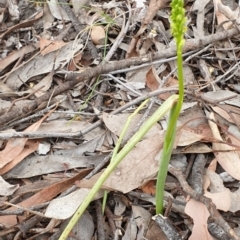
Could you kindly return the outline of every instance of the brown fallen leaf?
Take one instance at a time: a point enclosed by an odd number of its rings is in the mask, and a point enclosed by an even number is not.
[[[49,40],[42,38],[40,38],[40,45],[41,55],[43,55],[43,56],[47,54],[48,53],[55,51],[66,45],[66,43],[62,41],[55,41]]]
[[[208,230],[207,226],[207,222],[208,218],[210,215],[205,205],[202,203],[193,199],[190,199],[187,203],[185,209],[185,213],[191,217],[193,219],[194,223],[192,230],[192,234],[189,238],[189,240],[202,240],[200,239],[209,240],[213,240],[213,239],[209,233]]]
[[[215,150],[214,154],[217,160],[222,167],[227,172],[234,178],[240,180],[240,160],[237,152],[232,150],[234,149],[234,148],[226,144],[219,143],[215,142],[213,142],[212,147],[213,145],[213,150]],[[209,121],[209,125],[212,131],[214,138],[223,141],[223,140],[219,132],[218,126],[214,123],[211,121]],[[210,113],[209,118],[215,120],[214,113]],[[218,152],[218,150],[225,151],[223,152]]]
[[[152,21],[155,16],[160,9],[165,7],[166,3],[170,1],[168,0],[157,0],[159,1],[154,0],[150,0],[148,10],[143,21],[143,25],[147,26],[148,24],[152,23]]]
[[[155,176],[158,170],[159,166],[159,158],[158,153],[162,148],[164,132],[161,133],[157,133],[153,135],[149,138],[143,140],[135,146],[132,150],[122,161],[118,166],[112,173],[103,185],[103,189],[110,189],[126,193],[132,190],[141,186],[150,179]],[[80,187],[91,187],[98,179],[100,175],[96,174],[90,180],[84,179],[77,184]]]
[[[9,171],[24,159],[29,155],[37,150],[39,145],[39,141],[35,140],[28,140],[25,145],[22,151],[10,162],[1,168],[0,169],[0,174],[2,175],[7,172]]]
[[[80,53],[78,53],[74,56],[70,62],[67,67],[68,69],[66,70],[70,71],[74,71],[78,68],[77,66],[82,58],[83,54],[81,51]]]
[[[83,178],[92,170],[90,169],[85,169],[73,177],[68,179],[52,185],[46,188],[35,194],[29,198],[19,203],[17,203],[17,205],[28,208],[29,207],[35,206],[39,204],[44,203],[51,200],[52,199],[60,193],[66,190],[71,186],[78,180]],[[18,222],[15,215],[7,215],[5,216],[0,216],[0,220],[1,224],[8,225],[9,227],[14,225]],[[12,211],[16,209],[15,207],[11,207],[7,209],[5,210],[7,211]]]
[[[205,137],[201,134],[199,134],[195,133],[195,130],[185,126],[179,129],[181,130],[177,132],[176,140],[177,138],[178,140],[177,146],[185,146],[198,142],[204,138]],[[180,137],[178,135],[179,133]]]
[[[30,53],[34,51],[38,48],[39,48],[39,42],[37,42],[37,43],[25,46],[22,48],[18,50],[12,52],[6,57],[0,60],[0,72],[12,63],[18,59],[26,54]]]
[[[221,210],[226,212],[229,211],[229,210],[231,203],[229,192],[229,191],[227,188],[225,191],[217,193],[213,193],[206,191],[203,195],[211,199],[212,199],[213,203],[215,204],[217,209]]]
[[[12,138],[14,139],[10,139],[7,143],[5,149],[0,152],[0,168],[2,168],[7,164],[14,160],[23,150],[28,140],[28,138]],[[55,109],[55,108],[47,114],[45,116],[35,123],[31,125],[31,126],[24,130],[24,132],[30,132],[35,131],[39,128],[42,123]],[[29,154],[31,153],[30,151]]]
[[[169,77],[163,86],[164,87],[171,88],[169,87],[174,87],[178,86],[178,82],[175,78],[171,77]],[[171,96],[173,94],[170,92],[164,92],[166,93],[159,94],[159,98],[163,100],[165,100]]]
[[[226,6],[222,4],[222,1],[220,0],[216,0],[212,1],[214,2],[215,13],[217,18],[217,20],[219,27],[222,23],[222,27],[226,30],[230,28],[231,26],[232,28],[232,21],[229,21],[229,18],[223,13],[223,9],[224,10]],[[229,9],[231,10],[230,7]]]
[[[234,209],[239,208],[239,204],[234,204],[234,199],[235,197],[239,198],[238,196],[239,194],[232,193],[229,189],[224,186],[223,181],[220,176],[216,173],[212,171],[207,169],[205,172],[204,182],[203,187],[204,185],[204,196],[205,196],[211,199],[216,206],[217,209],[221,210],[226,212],[230,210],[230,209],[232,205],[232,209]]]
[[[104,113],[103,114],[103,119],[104,123],[109,130],[118,136],[120,136],[121,133],[126,122],[128,118],[131,114],[127,113],[119,114],[115,115]],[[124,136],[123,141],[124,142],[128,140],[133,134],[136,129],[137,124],[138,124],[141,119],[143,115],[141,114],[137,114],[131,121],[127,130],[127,131]],[[160,132],[162,129],[160,125],[159,124],[155,124],[148,132],[144,137],[144,139],[148,138],[148,137],[157,132]]]
[[[240,149],[240,139],[235,137],[236,136],[231,135],[227,133],[225,133],[225,137],[226,141],[236,146],[239,146]],[[238,151],[237,152],[239,156],[240,159],[240,150]]]
[[[150,180],[144,184],[141,188],[141,190],[145,193],[152,194],[156,194],[156,180]]]
[[[216,171],[217,167],[217,160],[215,157],[210,163],[208,167],[208,169],[214,172]]]
[[[178,149],[174,150],[174,153],[186,153],[184,154],[189,153],[207,153],[212,152],[212,149],[205,144],[203,143],[195,143],[197,144],[193,144],[183,148],[179,150]]]
[[[228,122],[236,124],[239,127],[238,123],[240,122],[240,111],[238,107],[233,106],[226,104],[222,105],[220,105],[216,107],[212,107],[214,111],[218,113],[219,115],[220,116],[227,120]]]
[[[217,114],[228,121],[228,122],[233,123],[234,123],[233,119],[231,117],[228,113],[229,112],[227,112],[223,109],[219,107],[215,106],[217,107],[212,106],[212,109],[217,113],[219,113]]]
[[[153,71],[153,68],[150,68],[148,72],[146,74],[146,86],[153,91],[157,89],[158,89],[158,88],[160,84],[157,80],[155,75]]]
[[[0,176],[0,195],[3,196],[9,196],[13,194],[19,187],[18,183],[17,185],[12,185],[7,182]]]

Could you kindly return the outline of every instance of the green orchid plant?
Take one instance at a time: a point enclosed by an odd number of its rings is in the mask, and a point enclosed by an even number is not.
[[[173,107],[170,112],[169,120],[165,136],[163,149],[161,157],[157,179],[156,192],[156,214],[163,213],[163,203],[164,187],[168,170],[168,167],[170,160],[174,143],[176,133],[177,121],[182,107],[184,95],[184,87],[183,70],[183,66],[182,51],[184,44],[184,34],[186,31],[186,21],[184,5],[184,0],[172,0],[171,5],[172,8],[170,20],[171,20],[171,30],[172,34],[175,39],[177,48],[177,63],[178,71],[179,93],[179,98],[177,103]]]
[[[183,67],[182,50],[184,43],[184,34],[186,30],[185,22],[186,24],[185,11],[183,7],[185,1],[181,0],[173,0],[171,4],[172,9],[171,18],[171,27],[172,33],[176,41],[177,49],[178,81],[179,79],[179,95],[173,95],[166,100],[140,128],[138,132],[133,135],[125,146],[120,150],[120,145],[124,135],[125,134],[131,120],[147,102],[148,100],[141,104],[138,108],[129,118],[120,136],[112,157],[111,161],[81,204],[67,225],[59,239],[60,240],[65,240],[88,206],[96,194],[101,188],[103,184],[109,176],[124,158],[145,135],[151,128],[155,124],[170,111],[170,115],[165,137],[164,143],[157,180],[156,197],[156,213],[163,213],[163,199],[164,187],[168,170],[168,166],[172,152],[176,133],[176,129],[178,117],[181,111],[184,95]]]

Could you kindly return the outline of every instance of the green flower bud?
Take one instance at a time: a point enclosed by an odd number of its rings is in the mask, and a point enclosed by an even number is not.
[[[171,25],[171,30],[172,34],[176,41],[177,45],[177,46],[182,47],[184,42],[185,41],[182,41],[184,37],[184,33],[186,32],[186,21],[184,5],[184,1],[182,0],[172,0],[171,5],[172,10],[171,13],[170,19]]]

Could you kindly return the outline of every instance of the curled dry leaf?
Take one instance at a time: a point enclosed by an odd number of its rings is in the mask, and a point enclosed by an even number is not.
[[[146,83],[147,87],[151,89],[151,91],[153,91],[157,89],[158,89],[158,88],[160,84],[157,79],[157,77],[153,68],[152,66],[146,74]]]

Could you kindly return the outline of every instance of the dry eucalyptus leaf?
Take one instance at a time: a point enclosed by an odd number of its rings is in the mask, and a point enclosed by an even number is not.
[[[210,215],[206,206],[202,203],[193,199],[190,199],[187,203],[185,209],[185,213],[191,217],[193,219],[194,223],[192,231],[192,235],[189,238],[189,240],[203,239],[206,240],[213,240],[213,239],[209,233],[207,227],[207,222],[208,218]]]
[[[216,158],[219,163],[223,168],[223,169],[236,179],[240,180],[240,160],[237,152],[232,150],[234,149],[234,148],[226,144],[218,143],[213,142],[213,150],[216,150],[216,152],[214,152]],[[217,139],[221,141],[223,141],[223,140],[219,132],[218,126],[214,123],[211,121],[209,121],[209,124],[212,130],[213,136]],[[215,120],[214,115],[212,112],[209,116],[210,119],[211,117],[214,121]],[[219,150],[223,152],[218,152],[217,150]]]
[[[159,168],[158,159],[160,158],[154,159],[162,147],[163,139],[163,133],[157,133],[148,138],[143,140],[136,145],[130,152],[121,162],[118,166],[111,174],[108,178],[103,185],[103,189],[111,189],[125,193],[126,193],[141,186],[150,179],[152,179],[156,174]],[[79,187],[91,187],[98,179],[101,173],[95,175],[89,180],[85,179],[81,180],[78,184]]]
[[[114,115],[105,113],[103,113],[103,120],[107,128],[112,132],[118,136],[120,136],[121,133],[128,118],[131,114],[126,113]],[[137,114],[131,121],[126,133],[124,136],[123,141],[125,141],[129,140],[129,139],[137,129],[137,125],[141,119],[143,115],[141,114]],[[148,138],[149,137],[154,133],[158,132],[162,130],[160,125],[157,123],[152,127],[144,137],[144,139]]]
[[[162,147],[163,138],[163,134],[157,133],[149,138],[143,140],[139,143],[133,149],[123,160],[118,166],[112,173],[109,177],[104,184],[104,186],[126,193],[140,186],[150,178],[154,176],[157,172],[159,167],[158,163],[155,159],[155,157],[159,151]]]
[[[95,166],[104,160],[104,156],[86,156],[76,157],[55,155],[41,156],[37,156],[31,155],[27,157],[23,161],[11,170],[4,175],[4,179],[11,178],[27,178],[41,175],[51,173],[65,171],[69,169],[89,167]]]
[[[70,19],[68,15],[64,9],[57,1],[53,0],[48,0],[47,3],[49,7],[50,11],[54,17],[58,19],[58,20],[62,20],[69,21]]]
[[[9,196],[13,194],[19,187],[19,185],[12,185],[8,183],[0,176],[0,196]]]
[[[231,91],[225,90],[219,90],[217,91],[209,91],[205,93],[204,92],[201,96],[203,99],[208,101],[209,102],[214,102],[218,103],[229,99],[233,99],[233,98],[237,97],[237,94]]]
[[[205,188],[205,196],[211,198],[216,207],[221,210],[226,211],[236,212],[240,210],[240,191],[239,187],[236,191],[232,192],[227,188],[224,186],[223,181],[220,176],[216,173],[210,170],[206,170],[205,172],[206,176],[209,180],[209,184],[203,184],[205,185],[204,190]],[[208,187],[209,191],[206,190]],[[206,177],[204,181],[206,182]]]
[[[33,148],[26,147],[28,139],[29,138],[11,138],[7,143],[5,148],[1,151],[0,152],[0,169],[4,167],[7,164],[17,159],[22,152],[24,152],[24,157],[26,157],[25,154],[25,150],[27,150],[28,155],[33,152],[31,150],[32,148],[34,152],[36,150],[33,146]],[[50,111],[48,114],[47,114],[38,121],[33,124],[23,131],[26,132],[34,132],[39,128],[42,123],[51,113]],[[38,142],[36,142],[35,147]],[[23,159],[22,157],[21,161]]]
[[[12,63],[18,59],[23,55],[30,53],[34,51],[38,48],[39,48],[39,42],[25,46],[18,50],[12,52],[7,56],[4,58],[0,60],[0,70],[3,70]]]
[[[52,200],[47,208],[46,213],[45,211],[45,216],[49,218],[62,219],[66,219],[72,216],[76,211],[79,206],[88,194],[90,190],[85,188],[81,188],[71,193],[66,196]],[[103,195],[103,191],[99,191],[96,195],[93,200],[100,199]]]
[[[23,83],[27,81],[32,77],[42,74],[51,72],[54,65],[54,69],[60,68],[66,65],[71,60],[75,53],[83,47],[84,46],[80,43],[69,42],[59,50],[54,51],[49,53],[44,56],[40,55],[38,55],[26,62],[21,65],[12,72],[10,74],[8,77],[7,81],[7,85],[15,90],[17,90]]]

